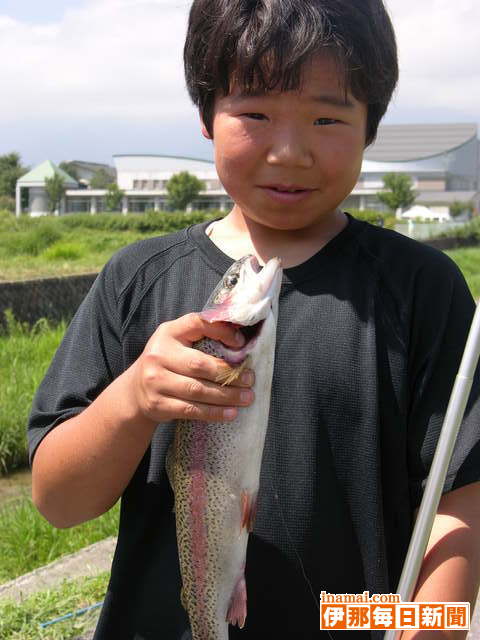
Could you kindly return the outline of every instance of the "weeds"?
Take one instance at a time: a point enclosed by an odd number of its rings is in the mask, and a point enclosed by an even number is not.
[[[104,572],[95,577],[83,578],[75,580],[65,580],[57,589],[42,591],[26,598],[20,603],[10,600],[0,601],[0,639],[5,640],[72,640],[93,626],[98,614],[98,609],[80,616],[75,616],[49,626],[42,628],[41,624],[102,601],[106,592],[109,576],[108,572]]]
[[[26,491],[21,496],[5,504],[0,510],[0,556],[3,560],[0,564],[0,583],[8,581],[53,561],[67,554],[75,552],[84,547],[111,536],[116,536],[118,532],[119,503],[102,516],[68,529],[57,529],[39,514]]]
[[[70,260],[77,260],[83,257],[86,252],[86,247],[80,243],[68,242],[64,242],[62,243],[57,243],[47,249],[43,252],[43,256],[47,261]]]
[[[26,465],[28,461],[26,435],[26,426],[34,394],[45,373],[66,329],[65,322],[53,328],[45,319],[41,319],[31,328],[15,319],[11,311],[5,313],[7,328],[5,335],[0,335],[0,378],[2,382],[0,389],[0,475]]]

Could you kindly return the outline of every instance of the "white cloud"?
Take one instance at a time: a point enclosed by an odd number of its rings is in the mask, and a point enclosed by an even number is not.
[[[427,110],[431,108],[445,112],[451,110],[453,119],[458,116],[476,114],[475,120],[480,119],[480,88],[479,41],[480,5],[477,0],[392,0],[387,0],[397,36],[400,66],[400,82],[394,103],[397,111],[403,108]]]
[[[0,102],[0,116],[4,125],[32,118],[39,121],[45,116],[89,120],[111,119],[142,122],[146,121],[181,122],[196,117],[184,84],[182,54],[190,0],[87,0],[82,7],[66,11],[61,21],[45,25],[29,24],[0,15],[0,55],[4,63],[0,67],[0,84],[3,98]],[[451,114],[451,120],[480,113],[480,68],[478,64],[478,26],[480,22],[480,4],[476,0],[386,0],[396,28],[400,56],[401,78],[391,113],[401,122],[401,113],[418,109],[425,115],[429,109]]]
[[[44,26],[25,24],[0,16],[0,56],[10,63],[0,67],[0,84],[11,98],[0,102],[0,115],[3,120],[17,120],[20,116],[65,115],[87,117],[103,117],[134,119],[172,117],[192,112],[183,79],[182,50],[185,35],[189,2],[125,0],[91,0],[86,6],[66,12],[61,22]]]

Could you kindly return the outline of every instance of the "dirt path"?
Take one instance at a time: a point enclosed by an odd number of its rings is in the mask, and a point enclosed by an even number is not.
[[[31,473],[29,469],[24,469],[12,473],[7,476],[0,476],[0,508],[10,501],[23,495],[31,495]]]

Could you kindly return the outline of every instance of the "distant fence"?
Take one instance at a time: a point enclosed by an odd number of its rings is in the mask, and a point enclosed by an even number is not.
[[[54,322],[64,319],[70,321],[95,280],[97,273],[74,276],[45,278],[36,280],[7,282],[0,283],[0,328],[5,328],[5,318],[4,314],[7,309],[11,309],[16,319],[32,325],[41,318],[46,318]]]
[[[479,246],[479,242],[476,238],[468,237],[463,238],[461,237],[456,238],[454,237],[443,237],[439,238],[426,240],[423,243],[441,250],[450,250],[460,248],[468,247]]]

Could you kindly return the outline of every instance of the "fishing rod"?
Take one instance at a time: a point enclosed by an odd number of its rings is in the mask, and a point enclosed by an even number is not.
[[[417,517],[396,593],[400,595],[403,602],[410,602],[416,586],[422,563],[431,533],[435,516],[437,511],[450,461],[471,390],[474,374],[480,357],[480,304],[478,304],[471,325],[462,359],[452,391],[437,446]],[[384,636],[384,640],[399,640],[402,630],[388,630]]]

